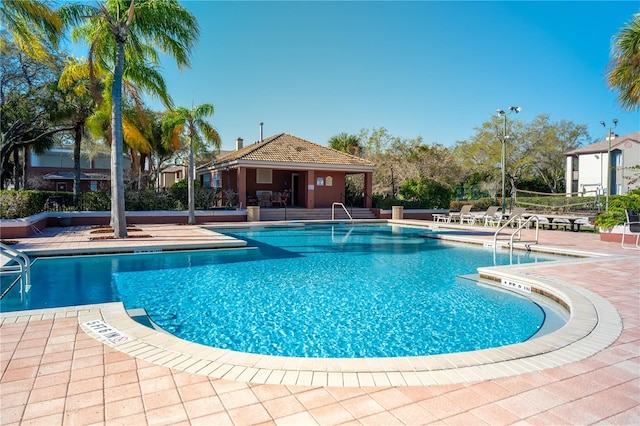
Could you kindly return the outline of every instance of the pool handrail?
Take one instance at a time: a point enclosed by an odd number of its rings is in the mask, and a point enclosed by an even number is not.
[[[338,202],[334,202],[332,205],[332,219],[330,220],[334,221],[335,219],[335,207],[338,206],[342,207],[342,208],[349,218],[353,224],[354,220],[352,216],[348,211],[343,203]]]
[[[24,290],[30,283],[30,269],[31,263],[29,257],[19,250],[15,249],[4,243],[0,242],[0,253],[4,256],[16,262],[17,265],[12,265],[3,263],[0,267],[0,275],[4,275],[6,273],[19,273],[21,284],[21,295],[24,296]],[[16,279],[2,296],[12,288],[17,281]]]

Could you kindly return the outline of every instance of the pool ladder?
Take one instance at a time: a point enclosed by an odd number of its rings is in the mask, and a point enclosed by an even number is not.
[[[11,275],[16,274],[18,275],[2,293],[0,296],[0,300],[20,281],[20,287],[21,299],[23,299],[30,286],[30,272],[31,262],[28,256],[22,252],[0,242],[0,275]],[[10,263],[7,258],[14,261],[16,263]]]
[[[343,203],[338,202],[334,202],[332,205],[332,221],[336,220],[335,219],[335,207],[338,206],[342,207],[342,208],[347,215],[353,224],[354,221],[351,215],[344,205]]]
[[[537,216],[533,215],[528,217],[525,219],[519,216],[511,218],[505,223],[495,232],[493,241],[494,259],[496,253],[498,240],[509,240],[510,255],[513,253],[514,240],[521,243],[525,243],[525,246],[528,252],[530,249],[530,244],[538,244],[539,236],[539,222]],[[535,223],[535,240],[522,240],[521,235],[521,231],[525,226],[527,230],[532,223]],[[509,226],[516,223],[519,224],[508,238],[500,238],[499,233]]]

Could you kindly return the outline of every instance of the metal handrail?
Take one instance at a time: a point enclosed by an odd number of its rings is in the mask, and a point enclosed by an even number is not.
[[[17,265],[8,265],[4,264],[0,266],[0,274],[13,273],[20,273],[21,291],[24,294],[23,290],[30,284],[30,269],[31,263],[29,257],[21,251],[14,249],[7,245],[0,242],[0,246],[1,254],[16,262]],[[15,281],[11,286],[15,285]],[[2,296],[4,296],[5,292]]]
[[[537,215],[532,215],[525,219],[520,215],[510,218],[495,232],[493,242],[494,256],[497,249],[497,243],[500,232],[510,225],[516,222],[516,220],[520,221],[517,227],[514,231],[509,237],[509,244],[510,252],[514,251],[513,250],[513,244],[517,233],[518,242],[527,242],[531,243],[538,244],[539,238],[539,221]],[[523,241],[521,238],[521,231],[524,227],[528,227],[531,222],[535,222],[535,240],[531,240]]]
[[[353,224],[354,221],[351,214],[349,212],[346,208],[343,203],[335,202],[332,205],[332,221],[335,220],[335,207],[338,206],[342,207],[342,208],[347,215]]]

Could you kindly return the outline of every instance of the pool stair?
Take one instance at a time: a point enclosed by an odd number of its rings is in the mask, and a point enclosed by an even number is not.
[[[262,208],[260,211],[260,221],[303,220],[332,220],[332,208],[321,208],[309,209],[303,208],[290,207],[286,208]],[[361,219],[376,219],[375,215],[369,208],[352,208],[346,207],[352,218],[356,220]],[[347,214],[342,209],[335,209],[335,220],[351,220]]]

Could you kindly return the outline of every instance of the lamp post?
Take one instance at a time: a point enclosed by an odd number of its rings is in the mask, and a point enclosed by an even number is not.
[[[611,187],[610,189],[611,181],[612,162],[611,159],[611,142],[613,133],[613,129],[617,126],[618,119],[613,119],[613,127],[608,127],[608,149],[607,154],[608,152],[607,161],[607,189],[605,201],[605,211],[608,211],[609,199],[611,192]],[[600,121],[601,125],[606,128],[606,125],[604,121]]]
[[[518,113],[521,111],[521,108],[517,106],[510,106],[507,113],[502,109],[496,110],[499,116],[503,117],[503,131],[502,140],[501,163],[502,193],[502,214],[504,215],[506,211],[506,200],[505,196],[506,190],[506,144],[509,137],[507,134],[507,115],[513,112]]]

